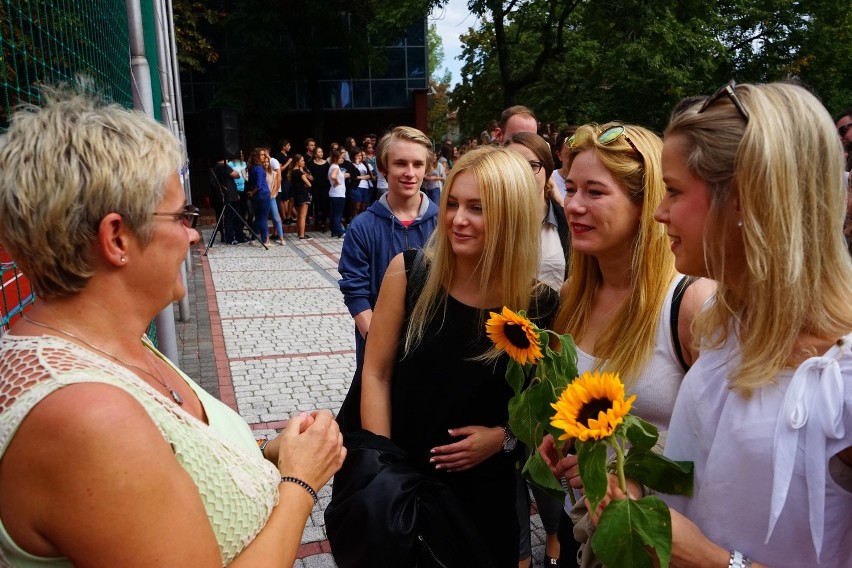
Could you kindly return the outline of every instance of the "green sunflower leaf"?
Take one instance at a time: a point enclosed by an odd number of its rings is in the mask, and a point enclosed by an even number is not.
[[[559,354],[568,384],[576,378],[578,374],[576,366],[577,358],[576,346],[571,335],[560,335],[560,350]]]
[[[591,542],[592,548],[598,559],[606,566],[625,568],[651,568],[655,566],[654,557],[658,558],[660,568],[668,568],[671,556],[671,517],[669,509],[662,500],[654,495],[637,500],[625,499],[611,501],[602,514]]]
[[[541,456],[537,449],[532,450],[523,468],[522,473],[523,477],[536,485],[549,495],[561,503],[564,503],[566,495],[561,485],[556,479]]]
[[[583,483],[586,497],[593,511],[601,500],[605,496],[608,484],[608,477],[606,469],[607,455],[607,446],[605,442],[593,440],[581,441],[576,439],[575,446],[577,451],[580,476]]]
[[[633,415],[628,414],[624,419],[623,424],[625,434],[633,447],[637,447],[649,450],[655,446],[659,436],[658,429],[652,424]]]
[[[509,358],[506,374],[506,379],[510,387],[512,388],[515,395],[518,395],[523,387],[524,383],[524,367],[519,364],[513,359]]]
[[[557,395],[552,384],[548,381],[542,381],[533,384],[512,398],[508,405],[510,427],[515,436],[531,449],[537,448],[545,433],[555,434],[557,438],[562,432],[550,426],[550,419],[555,412],[550,404],[557,400]]]
[[[634,446],[627,453],[624,464],[624,472],[626,477],[633,479],[646,486],[661,493],[691,496],[693,491],[693,463],[688,461],[674,461],[650,450]]]

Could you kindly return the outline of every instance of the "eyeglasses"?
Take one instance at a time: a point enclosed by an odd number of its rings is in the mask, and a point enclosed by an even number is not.
[[[196,227],[199,215],[199,208],[192,205],[186,205],[182,211],[177,213],[166,213],[156,212],[152,215],[159,216],[164,216],[171,217],[176,221],[180,220],[185,227],[190,228],[194,228]]]
[[[736,94],[736,82],[732,80],[721,87],[718,91],[708,98],[705,101],[697,113],[701,114],[716,102],[723,96],[727,96],[731,101],[739,112],[748,123],[750,116]]]
[[[543,163],[540,161],[529,161],[529,164],[532,170],[532,174],[537,174],[541,171],[543,167]]]
[[[849,129],[852,128],[852,122],[849,122],[837,128],[837,131],[840,137],[841,137],[845,136]]]
[[[626,133],[625,127],[622,125],[617,125],[607,129],[599,135],[597,139],[600,144],[605,146],[610,144],[619,138],[623,138],[637,155],[642,159],[642,154],[635,145]],[[576,135],[572,135],[570,138],[566,139],[564,145],[569,148],[573,148],[577,142],[575,138]]]

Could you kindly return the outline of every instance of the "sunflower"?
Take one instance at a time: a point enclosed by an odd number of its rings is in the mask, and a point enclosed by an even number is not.
[[[502,315],[490,311],[490,317],[486,324],[486,333],[498,350],[505,350],[508,355],[522,366],[528,362],[534,364],[542,357],[542,351],[539,343],[538,328],[525,317],[512,311],[503,306]]]
[[[563,440],[574,438],[584,441],[591,439],[599,440],[610,436],[628,413],[636,397],[634,394],[625,400],[624,386],[621,382],[617,373],[591,373],[587,372],[567,386],[556,403],[551,405],[557,412],[551,419],[551,425],[566,432],[558,439]]]

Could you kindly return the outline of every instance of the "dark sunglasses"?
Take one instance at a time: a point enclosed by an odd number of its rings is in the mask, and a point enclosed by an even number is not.
[[[152,215],[159,216],[167,216],[171,217],[176,221],[180,220],[185,227],[190,228],[194,228],[196,227],[199,215],[199,208],[192,205],[186,205],[182,211],[177,213],[166,213],[156,212]]]
[[[724,85],[715,93],[711,96],[707,98],[699,110],[698,114],[702,113],[722,97],[727,96],[731,101],[739,112],[748,123],[750,116],[736,94],[736,82],[732,79],[730,82]]]
[[[602,145],[608,145],[619,138],[623,138],[637,155],[641,158],[643,157],[641,153],[626,133],[624,125],[618,125],[609,128],[601,133],[596,140]],[[565,146],[569,148],[573,148],[576,142],[575,135],[572,135],[571,137],[565,140]]]
[[[836,129],[838,130],[837,131],[840,137],[846,136],[845,135],[852,126],[852,122],[842,125]]]

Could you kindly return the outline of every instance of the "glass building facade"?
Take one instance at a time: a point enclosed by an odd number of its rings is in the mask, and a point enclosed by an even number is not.
[[[379,52],[372,62],[365,55],[363,63],[356,68],[350,68],[342,48],[337,46],[318,47],[319,59],[318,72],[323,109],[395,109],[411,107],[413,90],[428,88],[428,73],[426,35],[427,23],[426,18],[408,27],[403,37],[390,41],[368,38],[370,45]],[[204,31],[209,40],[216,46],[221,58],[219,63],[210,65],[204,74],[189,70],[182,73],[182,83],[184,110],[190,113],[201,111],[219,104],[216,95],[217,88],[227,72],[227,63],[240,59],[243,50],[236,39],[230,36],[225,28]],[[297,53],[292,40],[284,31],[279,37],[279,45],[270,50],[270,60],[275,62],[275,69],[264,81],[269,87],[282,96],[286,111],[305,111],[311,108],[307,82],[293,63]]]

